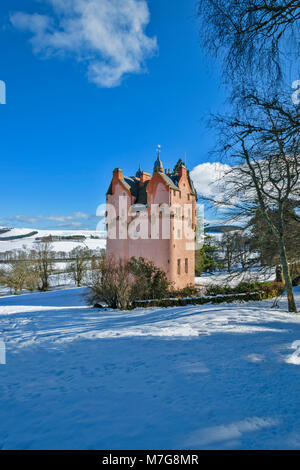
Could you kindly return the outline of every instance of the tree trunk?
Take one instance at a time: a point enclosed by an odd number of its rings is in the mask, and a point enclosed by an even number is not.
[[[287,258],[286,251],[283,241],[281,240],[279,243],[279,251],[283,269],[283,276],[284,278],[287,295],[288,301],[288,306],[289,312],[291,312],[298,313],[294,297],[292,282],[290,272],[289,266]]]
[[[278,265],[277,267],[276,265],[276,282],[281,283],[283,283],[282,266]]]

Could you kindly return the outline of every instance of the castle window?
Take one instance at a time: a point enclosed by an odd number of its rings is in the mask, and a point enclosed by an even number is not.
[[[179,258],[177,261],[177,274],[180,275],[181,273],[181,261]]]
[[[188,273],[188,259],[185,259],[185,273]]]

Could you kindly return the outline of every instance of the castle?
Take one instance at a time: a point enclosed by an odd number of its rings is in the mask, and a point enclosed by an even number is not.
[[[113,171],[113,177],[106,196],[107,214],[107,257],[121,258],[128,261],[131,257],[142,257],[151,261],[157,266],[166,272],[168,278],[175,288],[183,288],[189,285],[194,285],[195,279],[195,249],[196,207],[197,195],[189,173],[180,159],[173,172],[169,170],[164,171],[159,150],[152,175],[139,169],[135,177],[124,176],[122,170],[118,168]]]

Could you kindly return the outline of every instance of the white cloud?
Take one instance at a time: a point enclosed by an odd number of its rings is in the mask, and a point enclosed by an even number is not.
[[[119,85],[124,75],[131,73],[141,73],[144,69],[145,60],[157,51],[157,40],[146,35],[145,29],[150,20],[149,8],[146,0],[41,0],[50,4],[53,10],[53,15],[28,14],[23,12],[17,12],[11,15],[11,22],[15,28],[31,32],[32,34],[31,42],[35,53],[48,56],[69,54],[86,63],[89,80],[101,87],[113,87]]]
[[[38,219],[21,215],[18,215],[16,216],[7,217],[6,220],[9,221],[16,222],[14,221],[21,222],[31,223],[36,223]]]
[[[201,164],[195,167],[191,172],[191,177],[194,183],[196,189],[199,195],[206,197],[213,198],[218,198],[222,189],[221,180],[223,184],[222,178],[226,175],[225,174],[232,168],[228,165],[216,162],[214,163],[207,163]]]
[[[62,223],[58,224],[58,227],[63,228],[79,228],[83,227],[83,223],[79,222],[70,222],[68,223]]]
[[[96,217],[95,215],[91,215],[81,212],[75,212],[73,215],[65,216],[58,215],[42,216],[39,217],[41,220],[59,222],[63,223],[68,222],[75,221],[79,219],[89,220],[94,218]]]

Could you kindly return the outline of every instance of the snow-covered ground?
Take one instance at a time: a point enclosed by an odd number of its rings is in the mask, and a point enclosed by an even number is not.
[[[203,273],[202,277],[196,277],[195,280],[196,285],[201,286],[217,285],[222,286],[226,285],[235,286],[242,282],[253,282],[257,281],[261,282],[274,281],[275,279],[275,268],[260,269],[255,268],[246,272],[239,272],[237,271],[230,274],[226,271],[220,272],[215,272],[211,274],[207,273]]]
[[[83,289],[70,289],[54,292],[0,298],[0,337],[6,344],[6,365],[0,365],[0,449],[261,449],[296,449],[300,447],[300,360],[298,354],[300,335],[300,317],[287,313],[285,299],[277,310],[271,309],[272,301],[244,304],[191,306],[181,308],[137,310],[130,312],[96,310],[85,306]],[[300,307],[300,289],[296,288],[297,300]]]

